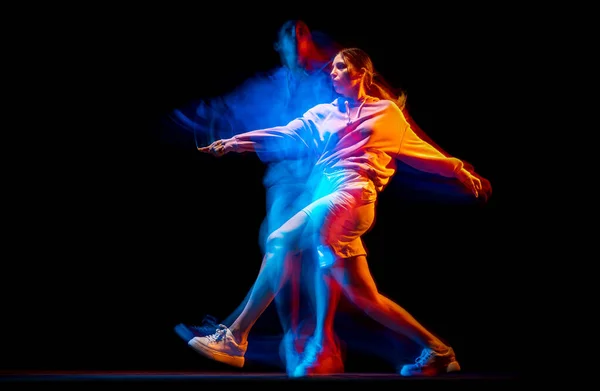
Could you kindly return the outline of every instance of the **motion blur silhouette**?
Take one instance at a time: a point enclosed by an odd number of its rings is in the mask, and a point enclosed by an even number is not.
[[[390,87],[381,75],[377,73],[369,56],[358,47],[339,50],[330,67],[331,84],[339,97],[328,103],[317,104],[302,115],[282,125],[253,130],[217,140],[197,150],[220,157],[228,153],[254,152],[265,162],[301,160],[303,167],[308,167],[308,175],[303,175],[301,191],[291,212],[298,211],[267,234],[264,246],[263,265],[242,311],[229,326],[219,325],[214,333],[190,338],[187,344],[205,357],[239,367],[244,365],[250,331],[265,309],[278,298],[281,288],[295,276],[294,267],[299,263],[312,263],[315,277],[308,283],[301,279],[301,285],[310,287],[315,306],[314,325],[301,353],[293,363],[287,362],[286,372],[293,377],[335,372],[343,367],[334,330],[334,317],[341,293],[366,314],[391,330],[410,339],[423,349],[413,364],[404,364],[399,371],[402,376],[433,376],[460,370],[453,348],[427,329],[398,304],[379,293],[368,267],[362,237],[373,225],[378,194],[384,190],[397,170],[397,160],[416,170],[452,180],[468,191],[474,199],[486,201],[491,193],[489,182],[461,160],[448,154],[413,130],[405,112],[406,94]],[[284,350],[294,350],[297,338],[292,334],[289,339],[284,337]],[[298,251],[303,255],[302,259],[293,258]],[[313,256],[309,261],[305,256],[309,253]]]
[[[287,20],[278,31],[274,49],[278,52],[281,64],[269,72],[259,73],[225,95],[202,100],[187,107],[175,109],[170,116],[171,121],[185,131],[193,133],[195,139],[205,144],[253,129],[272,127],[301,116],[315,104],[332,102],[337,96],[329,75],[331,60],[341,47],[325,33],[311,30],[303,20]],[[294,250],[289,251],[288,257],[295,259],[290,264],[294,269],[294,277],[281,290],[274,301],[285,338],[277,336],[274,341],[286,343],[275,350],[275,358],[269,353],[273,348],[272,338],[257,336],[251,350],[247,352],[246,357],[270,363],[281,358],[288,371],[292,369],[314,324],[314,292],[313,283],[315,262],[309,260],[313,253]],[[267,165],[263,183],[266,190],[266,216],[259,230],[259,243],[264,253],[267,238],[272,232],[299,211],[306,201],[309,194],[306,190],[308,176],[315,162],[313,157],[283,158],[274,155],[263,160]],[[176,325],[176,332],[185,339],[214,333],[219,324],[230,325],[241,312],[250,296],[250,291],[239,307],[225,319],[219,321],[212,315],[206,315],[199,325]],[[333,338],[334,344],[331,348],[340,359],[335,362],[336,367],[327,370],[343,371],[339,339]]]

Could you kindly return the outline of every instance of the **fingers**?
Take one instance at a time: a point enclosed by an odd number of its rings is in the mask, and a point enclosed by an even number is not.
[[[208,146],[202,147],[198,147],[198,151],[205,153],[209,153],[215,156],[220,156],[224,155],[225,151],[224,146],[222,140],[217,140]]]
[[[212,146],[201,147],[197,147],[198,151],[211,154],[215,156],[219,156],[223,154],[219,148],[214,147],[211,145]]]
[[[477,199],[478,196],[478,192],[476,188],[475,184],[472,178],[468,178],[463,182],[466,187],[474,194]]]
[[[464,185],[468,187],[477,199],[479,196],[479,192],[482,188],[481,181],[477,177],[470,173],[471,172],[466,171],[466,175],[462,177],[461,181],[465,184]]]
[[[480,197],[479,196],[479,192],[482,191],[482,185],[480,179],[476,177],[475,176],[473,180],[474,182],[474,193],[476,198]]]

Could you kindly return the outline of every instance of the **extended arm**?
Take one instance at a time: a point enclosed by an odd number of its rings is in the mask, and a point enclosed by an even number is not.
[[[311,122],[302,118],[291,121],[288,125],[257,130],[247,132],[236,135],[231,138],[218,140],[208,146],[197,148],[201,152],[210,153],[216,156],[221,156],[230,152],[257,152],[262,160],[267,160],[275,156],[276,158],[297,157],[306,154],[314,143]]]
[[[464,185],[477,197],[482,188],[480,179],[475,176],[466,169],[462,161],[456,158],[447,156],[429,143],[422,139],[409,127],[407,127],[401,145],[398,158],[405,163],[418,170],[443,176],[457,179]]]

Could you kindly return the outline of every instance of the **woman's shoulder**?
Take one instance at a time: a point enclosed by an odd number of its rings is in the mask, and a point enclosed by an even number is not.
[[[403,116],[402,111],[396,102],[393,101],[388,99],[381,99],[378,101],[374,103],[378,105],[379,105],[383,111],[390,114]]]
[[[396,103],[391,100],[387,99],[380,99],[373,103],[380,105],[383,108],[395,110],[399,110],[399,108]]]

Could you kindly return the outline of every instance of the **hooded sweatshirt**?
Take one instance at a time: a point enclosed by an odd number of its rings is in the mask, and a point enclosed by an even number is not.
[[[287,159],[307,159],[307,164],[314,164],[312,170],[313,174],[343,175],[354,180],[359,177],[371,181],[377,191],[382,191],[396,171],[396,159],[401,161],[418,170],[447,177],[455,177],[457,172],[463,167],[463,161],[453,157],[448,157],[431,145],[417,136],[395,102],[368,97],[357,107],[352,107],[342,98],[336,99],[332,103],[316,105],[286,125],[251,131],[233,136],[237,152],[254,151],[264,161]]]

